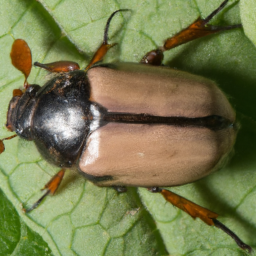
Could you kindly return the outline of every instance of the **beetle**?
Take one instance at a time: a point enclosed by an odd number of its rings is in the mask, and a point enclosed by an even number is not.
[[[47,192],[30,208],[24,210],[28,212],[36,208],[45,196],[56,191],[63,177],[66,168],[78,168],[85,177],[100,186],[113,186],[120,192],[125,192],[125,186],[137,186],[148,187],[151,192],[161,193],[167,200],[188,213],[193,217],[199,217],[208,224],[221,228],[233,238],[241,248],[251,251],[250,247],[242,242],[238,237],[217,220],[217,214],[199,206],[169,191],[158,187],[181,185],[200,179],[220,166],[233,147],[237,131],[235,113],[224,95],[212,81],[178,71],[172,71],[165,67],[161,67],[163,52],[188,41],[224,30],[241,27],[237,25],[220,28],[212,26],[205,26],[229,1],[225,1],[214,12],[205,19],[199,19],[175,36],[166,40],[164,46],[145,55],[140,64],[97,64],[113,45],[108,44],[107,34],[110,21],[119,10],[111,15],[106,26],[103,42],[84,72],[75,62],[57,62],[47,64],[35,63],[35,65],[53,72],[62,72],[42,87],[28,84],[27,79],[31,69],[31,54],[26,42],[22,40],[16,40],[13,45],[11,56],[14,66],[25,74],[25,91],[15,90],[8,109],[7,128],[23,138],[35,141],[39,150],[47,160],[62,168],[45,187]],[[125,145],[122,166],[116,164],[116,155],[121,153]],[[169,165],[174,165],[176,172],[168,173]],[[164,159],[168,159],[170,155],[176,156],[173,163]],[[188,144],[188,153],[184,152],[184,143]],[[153,158],[157,151],[162,158]],[[170,145],[166,145],[166,135],[170,140]],[[177,140],[177,146],[172,152],[172,147]],[[152,143],[157,145],[156,149],[149,146]],[[184,153],[189,155],[185,158],[188,162],[184,163]],[[135,152],[130,149],[139,146]],[[208,151],[209,160],[204,156]],[[198,142],[203,142],[199,149]],[[143,140],[137,145],[138,139]],[[135,169],[141,165],[142,169]],[[157,79],[159,84],[155,85]],[[208,100],[214,98],[213,102]]]

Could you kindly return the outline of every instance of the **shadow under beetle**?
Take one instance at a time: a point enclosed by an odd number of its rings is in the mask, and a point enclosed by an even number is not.
[[[226,0],[205,19],[199,18],[185,29],[165,41],[163,46],[146,54],[142,59],[140,64],[130,63],[117,63],[105,64],[99,63],[114,44],[108,44],[108,31],[111,20],[117,12],[128,10],[124,9],[117,10],[109,17],[104,32],[103,42],[86,68],[81,70],[77,63],[69,61],[61,61],[45,64],[35,62],[34,65],[52,72],[61,73],[49,81],[42,87],[35,84],[29,84],[27,80],[32,67],[32,59],[30,49],[25,40],[19,39],[14,41],[11,52],[12,64],[25,75],[24,90],[13,90],[13,97],[9,104],[6,127],[17,134],[0,140],[0,153],[4,151],[3,141],[18,136],[28,140],[34,140],[38,149],[45,159],[62,168],[45,186],[46,193],[28,209],[23,209],[26,213],[36,208],[46,195],[55,193],[61,182],[66,168],[76,168],[89,180],[99,186],[111,186],[119,192],[126,192],[126,186],[135,186],[146,187],[150,192],[162,194],[166,200],[195,218],[199,218],[207,224],[218,227],[232,237],[240,248],[251,252],[252,248],[246,244],[227,227],[217,220],[218,214],[200,206],[170,191],[159,187],[187,184],[199,179],[219,168],[232,149],[237,134],[236,115],[224,94],[213,82],[205,78],[161,66],[163,58],[163,52],[195,39],[222,31],[241,27],[241,24],[222,27],[207,24],[227,4]]]

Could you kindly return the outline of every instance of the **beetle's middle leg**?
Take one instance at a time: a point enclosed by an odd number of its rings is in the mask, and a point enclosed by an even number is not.
[[[60,185],[61,182],[65,173],[65,169],[61,169],[57,174],[52,177],[50,181],[46,184],[42,190],[46,190],[46,191],[42,197],[34,203],[31,207],[27,209],[23,208],[23,210],[26,214],[27,213],[33,210],[39,206],[39,205],[46,196],[50,194],[53,195],[57,190]]]
[[[215,226],[219,228],[230,236],[236,242],[239,247],[249,252],[252,252],[252,248],[248,245],[243,242],[236,234],[219,221],[217,220],[218,214],[198,205],[190,201],[185,198],[178,195],[168,190],[157,187],[148,188],[149,191],[155,193],[161,193],[166,200],[172,204],[188,214],[193,218],[200,218],[202,221],[211,226]]]
[[[209,16],[204,19],[200,17],[196,20],[190,25],[172,37],[167,39],[162,47],[158,49],[150,51],[142,58],[141,63],[146,64],[154,65],[158,66],[162,64],[163,56],[163,52],[171,49],[195,39],[209,35],[223,31],[232,29],[237,28],[241,28],[243,25],[239,24],[227,26],[216,26],[208,24],[211,19],[225,7],[229,0],[225,0],[219,7],[212,12]]]
[[[112,186],[112,188],[116,190],[119,194],[122,193],[123,193],[127,192],[127,188],[124,186]]]

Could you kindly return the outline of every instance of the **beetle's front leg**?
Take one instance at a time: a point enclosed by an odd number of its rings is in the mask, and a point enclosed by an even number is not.
[[[70,61],[59,61],[55,62],[49,63],[44,64],[37,62],[34,63],[34,67],[35,66],[45,69],[50,72],[68,72],[81,69],[80,68],[79,66],[76,62]]]
[[[219,228],[229,235],[230,237],[234,239],[238,246],[243,249],[249,251],[247,252],[252,252],[252,248],[248,245],[243,242],[236,234],[219,221],[217,220],[218,214],[215,213],[190,201],[185,198],[178,195],[168,190],[157,187],[152,187],[147,189],[150,190],[148,191],[155,193],[161,193],[166,200],[183,211],[187,213],[193,218],[200,218],[202,221],[211,226],[215,226]]]
[[[228,0],[225,0],[219,7],[212,12],[209,16],[204,19],[200,17],[196,20],[190,25],[172,37],[167,39],[162,47],[158,49],[150,51],[142,58],[141,63],[146,64],[154,65],[158,66],[162,64],[163,56],[163,52],[171,49],[188,42],[196,39],[202,37],[223,31],[232,29],[237,28],[241,28],[243,25],[239,24],[227,26],[216,26],[208,24],[211,19],[218,13],[223,9],[228,2]]]
[[[53,195],[57,190],[60,185],[61,182],[63,178],[65,173],[65,169],[61,169],[57,174],[52,177],[50,181],[46,184],[42,190],[46,190],[45,194],[34,203],[31,207],[27,209],[23,208],[23,212],[27,213],[33,210],[39,206],[39,205],[46,196],[50,194]]]
[[[30,49],[28,45],[25,40],[20,39],[16,39],[13,44],[12,47],[12,49],[10,55],[12,62],[13,66],[23,73],[25,78],[24,85],[25,90],[30,86],[28,82],[27,83],[27,79],[31,71],[32,65],[32,57]]]

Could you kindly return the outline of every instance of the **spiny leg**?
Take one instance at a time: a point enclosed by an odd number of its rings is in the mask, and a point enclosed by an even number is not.
[[[102,43],[94,55],[90,62],[85,69],[86,72],[91,66],[100,61],[103,59],[107,52],[110,48],[116,45],[116,43],[112,44],[109,44],[108,41],[108,34],[110,23],[115,14],[122,11],[129,11],[129,9],[120,9],[112,13],[107,22],[105,28],[104,32],[103,41]]]
[[[249,252],[250,253],[252,252],[252,248],[248,245],[243,242],[236,234],[219,221],[217,220],[218,214],[213,212],[190,201],[185,198],[178,195],[168,190],[157,187],[148,188],[149,191],[155,193],[161,193],[166,200],[172,204],[188,214],[193,218],[200,218],[202,221],[211,226],[215,226],[221,229],[222,230],[232,238],[236,242],[239,247]]]
[[[86,71],[94,64],[102,60],[105,55],[110,48],[116,45],[116,43],[112,44],[108,44],[108,34],[110,23],[115,14],[121,11],[128,11],[128,9],[121,9],[112,13],[107,22],[105,28],[104,33],[103,42],[94,55],[92,59],[88,65],[85,70]],[[79,65],[75,62],[71,61],[59,61],[55,62],[44,64],[37,62],[33,64],[38,67],[43,68],[51,72],[67,72],[80,69]]]
[[[162,64],[163,56],[163,52],[188,42],[196,39],[202,37],[223,31],[232,29],[237,28],[241,28],[243,25],[239,24],[227,26],[216,26],[208,24],[211,19],[225,7],[229,0],[225,0],[224,2],[207,17],[205,19],[199,18],[194,22],[186,28],[181,31],[172,37],[167,39],[162,47],[158,49],[150,51],[142,58],[141,63],[146,64],[154,65],[158,66]]]
[[[56,191],[60,185],[61,182],[65,173],[65,169],[61,169],[57,174],[52,177],[50,181],[46,184],[42,190],[46,190],[43,196],[36,201],[31,207],[27,209],[23,208],[23,212],[27,213],[33,210],[39,206],[39,205],[46,196],[50,194],[53,195]]]

